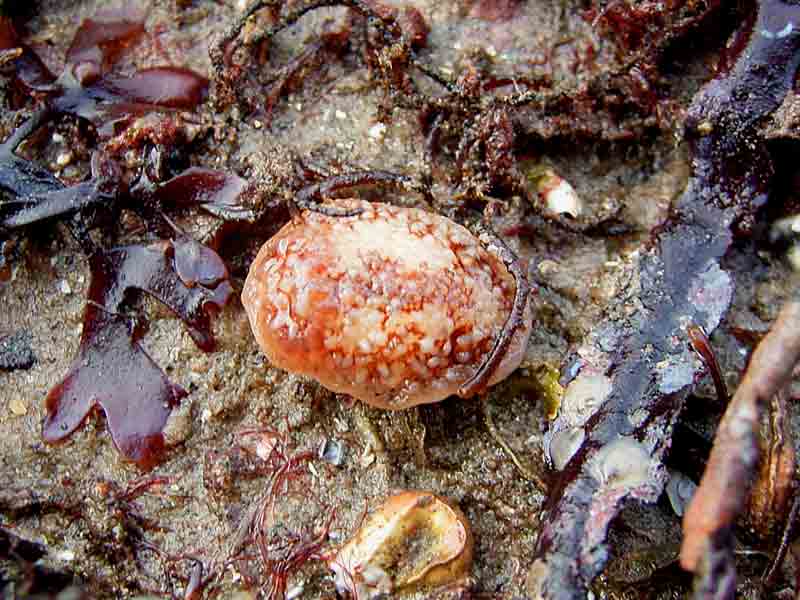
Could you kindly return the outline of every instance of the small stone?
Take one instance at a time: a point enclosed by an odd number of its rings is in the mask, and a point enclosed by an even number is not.
[[[27,412],[27,406],[21,399],[13,398],[9,403],[9,407],[11,412],[16,416],[24,416]]]
[[[68,281],[64,279],[59,282],[59,290],[62,294],[66,295],[70,295],[72,293],[72,289]]]
[[[564,179],[557,174],[554,170],[547,168],[542,171],[538,178],[537,185],[537,190],[544,203],[546,209],[553,214],[566,214],[574,218],[580,216],[583,212],[583,203],[572,186]]]
[[[71,550],[64,550],[56,553],[55,558],[60,561],[67,562],[71,562],[75,560],[75,552]]]
[[[62,168],[68,165],[72,162],[73,158],[73,154],[69,151],[65,151],[58,154],[56,158],[56,163],[58,167]]]
[[[381,123],[377,123],[371,127],[368,131],[368,135],[372,140],[376,141],[380,141],[384,138],[387,128],[385,124]]]
[[[330,438],[326,438],[320,445],[318,452],[318,457],[322,460],[337,467],[341,466],[344,462],[346,451],[346,447],[343,442]]]
[[[550,259],[546,259],[539,262],[538,266],[538,270],[540,274],[544,277],[548,277],[558,273],[559,269],[558,263]]]
[[[677,516],[682,516],[689,504],[698,486],[689,477],[682,473],[675,471],[670,471],[670,477],[665,487],[666,492],[670,503],[674,511]]]

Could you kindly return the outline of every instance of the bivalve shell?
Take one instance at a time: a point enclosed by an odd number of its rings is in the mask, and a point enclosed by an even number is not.
[[[335,584],[340,593],[348,592],[360,600],[370,600],[386,594],[396,596],[423,588],[434,588],[466,581],[471,566],[473,554],[473,540],[469,524],[462,512],[440,497],[429,492],[407,491],[391,497],[368,517],[352,539],[345,544],[328,563],[335,575]]]

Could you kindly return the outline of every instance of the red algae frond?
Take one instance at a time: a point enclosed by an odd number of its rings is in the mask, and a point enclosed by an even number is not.
[[[444,217],[420,210],[351,200],[340,202],[339,207],[364,211],[351,217],[333,217],[304,210],[262,247],[251,268],[241,296],[257,341],[274,366],[311,376],[333,391],[346,393],[374,406],[392,409],[439,401],[454,393],[477,372],[491,350],[513,306],[515,281],[501,261],[484,249],[469,231]],[[489,383],[501,381],[520,364],[530,331],[530,317],[526,314],[525,324],[515,332],[510,347]]]

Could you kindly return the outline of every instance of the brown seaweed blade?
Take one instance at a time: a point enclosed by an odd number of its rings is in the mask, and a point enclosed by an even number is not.
[[[172,383],[138,343],[142,333],[136,325],[120,313],[131,306],[131,296],[134,291],[148,293],[169,307],[183,320],[196,344],[203,350],[212,351],[214,346],[208,311],[221,308],[230,297],[232,290],[222,261],[213,251],[187,238],[171,241],[162,241],[146,246],[139,245],[94,252],[90,257],[92,280],[84,316],[84,327],[78,355],[64,381],[51,390],[46,401],[47,415],[43,427],[44,441],[57,442],[64,440],[82,424],[96,404],[103,408],[114,443],[125,457],[148,469],[160,459],[164,449],[163,429],[170,411],[186,393],[181,387]],[[194,255],[194,260],[186,261],[186,254]]]
[[[695,323],[711,333],[729,307],[733,282],[718,264],[732,242],[731,227],[765,203],[772,166],[757,129],[759,122],[776,109],[791,89],[800,56],[800,33],[792,25],[800,20],[800,7],[777,0],[761,0],[748,44],[730,70],[708,84],[695,96],[687,118],[687,136],[691,140],[694,172],[669,221],[642,252],[638,268],[639,290],[610,307],[608,319],[592,331],[571,361],[579,368],[573,382],[592,380],[602,393],[594,398],[575,396],[584,405],[580,422],[566,418],[567,406],[549,432],[550,448],[570,448],[566,440],[582,439],[561,457],[565,467],[559,484],[551,491],[548,514],[538,540],[533,591],[541,597],[562,600],[585,597],[588,586],[606,562],[605,538],[608,525],[626,499],[655,501],[664,486],[663,456],[669,444],[673,424],[702,366],[686,342],[685,327]]]
[[[129,15],[121,12],[116,14],[112,13],[105,16],[85,19],[78,28],[66,53],[66,62],[82,85],[86,85],[106,71],[113,65],[126,49],[136,43],[145,33],[144,16],[129,10]]]
[[[172,409],[187,392],[172,383],[138,343],[143,333],[124,312],[134,308],[138,293],[147,293],[169,307],[184,322],[196,345],[207,352],[215,349],[209,314],[225,305],[232,293],[225,264],[213,250],[185,236],[153,243],[105,250],[96,247],[85,233],[90,221],[85,211],[99,200],[111,204],[120,202],[120,191],[96,178],[68,188],[42,168],[15,155],[14,150],[46,117],[46,112],[39,112],[0,146],[0,191],[12,198],[0,204],[0,235],[4,227],[11,229],[74,213],[79,215],[67,226],[87,251],[92,277],[83,322],[84,326],[78,355],[64,380],[50,391],[46,401],[47,415],[43,428],[43,438],[49,442],[63,441],[81,426],[95,406],[99,405],[105,413],[113,440],[122,454],[144,468],[151,468],[161,459],[164,449],[163,428]],[[240,179],[215,172],[208,172],[220,185],[207,190],[207,177],[192,178],[160,199],[166,204],[190,203],[197,197],[212,205],[224,200],[227,205],[235,205],[234,195],[242,186],[229,187]]]
[[[189,69],[170,65],[138,70],[129,76],[115,75],[111,69],[123,53],[137,42],[145,32],[143,16],[134,14],[111,14],[102,19],[86,19],[78,29],[66,54],[65,66],[59,77],[54,77],[34,51],[20,40],[9,19],[0,16],[0,50],[14,50],[20,53],[18,57],[9,61],[14,67],[17,92],[25,97],[32,93],[43,98],[47,107],[54,113],[85,118],[96,126],[102,138],[114,133],[116,124],[124,124],[130,118],[158,110],[191,110],[204,99],[208,84],[207,79]]]
[[[767,335],[759,344],[749,364],[746,372],[719,426],[702,481],[684,517],[684,538],[681,553],[681,562],[685,569],[702,572],[700,563],[704,553],[715,550],[722,544],[733,550],[729,532],[735,520],[744,509],[748,496],[749,484],[757,468],[760,452],[758,439],[761,414],[773,396],[786,387],[800,358],[800,300],[795,298],[787,302]]]
[[[102,317],[84,330],[79,353],[65,379],[51,390],[46,399],[47,414],[43,426],[42,434],[45,441],[52,443],[63,441],[80,427],[96,405],[102,406],[114,443],[123,455],[147,470],[155,465],[164,452],[163,430],[170,412],[188,392],[172,383],[132,336],[127,322],[120,317],[112,316]],[[90,305],[86,307],[88,320],[102,310]]]
[[[21,42],[10,18],[6,17],[0,17],[0,50],[7,50],[18,49],[19,54],[12,62],[15,74],[14,80],[26,93],[39,92],[48,92],[58,88],[54,84],[55,78],[37,54],[29,47]]]

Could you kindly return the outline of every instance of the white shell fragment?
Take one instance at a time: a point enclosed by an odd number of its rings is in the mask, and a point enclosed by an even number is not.
[[[545,452],[554,468],[560,471],[565,467],[582,445],[586,436],[584,427],[591,417],[602,407],[612,390],[612,380],[603,374],[581,373],[569,383],[564,392],[560,408],[560,420],[546,438],[545,443]]]
[[[670,471],[669,475],[669,479],[666,485],[665,490],[672,508],[678,517],[683,515],[698,486],[689,477],[682,473],[675,471]]]
[[[536,181],[537,191],[544,202],[545,208],[550,212],[556,214],[567,214],[574,218],[580,216],[583,211],[583,203],[575,190],[570,183],[558,175],[553,169],[549,168],[543,168]]]
[[[791,243],[786,252],[786,257],[790,265],[794,271],[800,271],[800,215],[792,215],[792,216],[777,220],[773,224],[770,233],[770,240],[774,243],[781,240]]]
[[[368,517],[352,539],[345,544],[328,563],[334,573],[336,589],[341,593],[349,593],[360,600],[370,600],[385,594],[394,597],[423,588],[433,588],[464,581],[472,564],[473,540],[469,525],[461,511],[449,504],[443,499],[429,492],[407,491],[391,497]]]
[[[335,466],[339,467],[343,465],[345,459],[346,447],[344,443],[338,440],[326,438],[321,443],[318,449],[318,458]]]
[[[631,437],[620,436],[615,440],[605,445],[595,454],[589,467],[589,471],[603,488],[631,489],[645,484],[652,479],[651,471],[653,467],[653,462],[646,448],[639,442]]]

